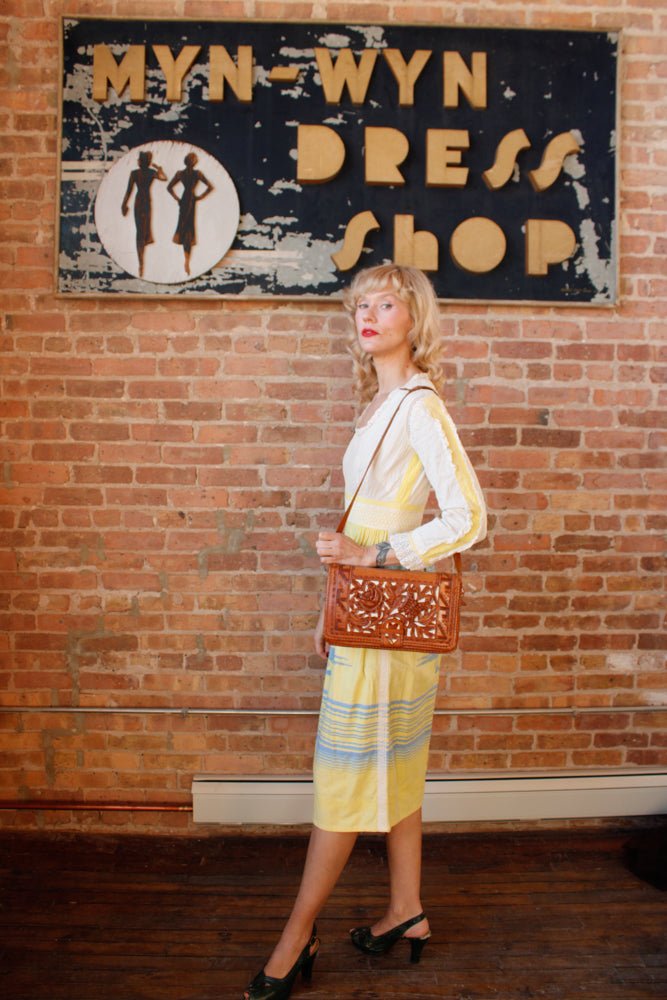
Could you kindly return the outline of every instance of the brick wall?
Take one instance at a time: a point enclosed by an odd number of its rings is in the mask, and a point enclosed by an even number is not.
[[[192,774],[308,773],[323,669],[311,645],[325,578],[312,549],[318,529],[335,525],[341,506],[340,458],[355,413],[339,309],[328,304],[56,299],[53,288],[59,14],[361,19],[361,4],[4,0],[0,22],[1,361],[0,598],[0,800],[43,804],[39,809],[0,811],[0,824],[188,830]],[[667,267],[667,12],[661,0],[426,3],[367,3],[363,19],[501,26],[622,29],[620,180],[621,303],[615,309],[452,306],[443,314],[449,406],[485,489],[491,514],[489,538],[465,558],[468,593],[460,651],[444,659],[430,768],[457,773],[664,766],[667,761],[667,677],[664,667],[665,400]],[[89,810],[102,803],[144,805],[145,811]]]

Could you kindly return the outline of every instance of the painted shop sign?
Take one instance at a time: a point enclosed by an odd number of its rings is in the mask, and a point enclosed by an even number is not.
[[[339,293],[356,268],[389,260],[417,265],[428,271],[441,299],[611,304],[617,296],[616,203],[616,72],[618,36],[610,33],[302,23],[65,19],[62,23],[62,122],[57,292],[72,295],[126,294],[319,297]]]

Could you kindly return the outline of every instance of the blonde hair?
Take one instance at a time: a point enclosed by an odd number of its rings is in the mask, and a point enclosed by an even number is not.
[[[396,296],[407,305],[413,321],[410,338],[413,363],[430,378],[439,392],[442,388],[440,316],[437,301],[432,284],[423,272],[417,268],[391,264],[367,268],[358,273],[345,293],[343,301],[347,313],[353,318],[359,298],[365,295],[380,292],[389,287]],[[349,340],[348,349],[353,358],[355,386],[363,403],[369,401],[377,391],[378,381],[372,358],[361,349],[355,328]]]

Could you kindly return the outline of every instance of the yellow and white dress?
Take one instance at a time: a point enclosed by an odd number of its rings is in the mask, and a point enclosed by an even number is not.
[[[314,758],[315,825],[329,831],[386,831],[421,807],[439,667],[439,655],[335,646],[330,649],[325,680]],[[345,526],[345,533],[364,546],[388,540],[405,569],[420,571],[453,552],[465,550],[486,536],[486,510],[479,483],[442,401],[429,389],[411,393],[402,405],[363,483]],[[402,388],[395,389],[366,425],[357,429],[343,459],[347,505],[405,389],[431,384],[426,376],[418,373]],[[423,512],[432,488],[435,494],[440,515],[422,525]]]

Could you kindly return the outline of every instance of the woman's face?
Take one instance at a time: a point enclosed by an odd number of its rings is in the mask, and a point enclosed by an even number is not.
[[[410,354],[409,334],[414,324],[407,304],[395,294],[391,288],[388,287],[380,291],[360,296],[357,300],[355,312],[355,323],[360,345],[374,358],[385,358],[395,355],[403,357]]]

